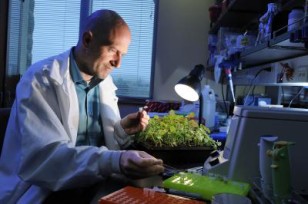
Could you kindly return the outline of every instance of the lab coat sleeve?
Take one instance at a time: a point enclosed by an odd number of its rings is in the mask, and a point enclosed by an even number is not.
[[[75,147],[69,135],[66,131],[61,120],[61,113],[59,106],[55,86],[50,78],[39,73],[28,74],[20,82],[17,87],[16,106],[17,127],[19,131],[20,153],[20,164],[18,170],[18,174],[21,179],[32,184],[52,190],[58,190],[73,187],[73,188],[87,186],[97,182],[108,176],[112,173],[120,173],[119,161],[122,151],[112,151],[108,150],[104,147],[83,146]]]
[[[114,135],[114,136],[122,149],[124,149],[131,145],[134,141],[134,135],[130,135],[126,134],[126,133],[122,127],[120,123],[120,120],[116,122],[115,125],[114,130],[115,128]]]

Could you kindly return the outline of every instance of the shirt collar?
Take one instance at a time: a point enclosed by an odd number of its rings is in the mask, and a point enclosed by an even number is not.
[[[77,64],[74,57],[73,52],[74,48],[73,48],[70,53],[70,71],[72,79],[74,83],[82,83],[84,82],[83,78],[82,78]]]

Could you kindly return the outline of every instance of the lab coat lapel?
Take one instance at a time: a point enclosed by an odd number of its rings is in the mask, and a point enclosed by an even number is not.
[[[57,97],[60,108],[62,118],[62,122],[74,145],[76,143],[78,127],[79,119],[78,100],[77,95],[74,84],[69,73],[69,59],[70,49],[68,51],[58,56],[58,58],[53,62],[50,75],[52,79],[54,79],[55,86],[58,98]]]
[[[118,101],[118,96],[117,98],[114,91],[118,88],[112,83],[112,79],[109,75],[104,81],[99,84],[100,90],[100,100],[101,104],[100,109],[100,113],[102,117],[102,123],[104,131],[105,144],[107,148],[112,149],[121,149],[114,138],[114,123],[120,119],[120,115],[117,103]]]

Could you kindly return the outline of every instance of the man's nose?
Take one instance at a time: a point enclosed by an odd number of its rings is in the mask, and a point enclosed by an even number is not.
[[[118,53],[115,57],[114,63],[114,67],[119,68],[121,65],[122,60],[122,56],[119,54]]]

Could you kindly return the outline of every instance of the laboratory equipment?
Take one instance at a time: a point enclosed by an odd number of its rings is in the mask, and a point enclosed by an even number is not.
[[[291,200],[292,189],[290,181],[290,173],[289,150],[289,146],[294,144],[294,143],[286,141],[278,141],[273,144],[273,149],[268,151],[269,156],[272,158],[272,162],[271,169],[272,167],[273,185],[273,196],[276,204],[277,203],[287,203],[290,198]]]
[[[256,179],[260,179],[259,164],[259,148],[258,144],[261,136],[266,135],[275,135],[281,140],[291,141],[297,144],[290,147],[291,185],[293,190],[304,194],[308,194],[308,156],[307,152],[308,136],[307,132],[308,122],[308,109],[267,107],[245,106],[235,106],[234,110],[234,114],[232,118],[224,149],[215,154],[210,155],[204,163],[203,174],[213,173],[223,175],[230,179],[251,183],[252,184]]]

